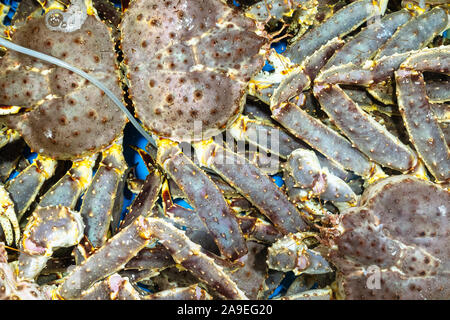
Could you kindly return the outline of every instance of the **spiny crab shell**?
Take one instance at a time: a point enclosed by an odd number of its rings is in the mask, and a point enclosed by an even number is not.
[[[122,47],[127,65],[131,93],[137,116],[148,130],[159,136],[179,141],[187,141],[207,139],[219,133],[235,120],[242,110],[245,101],[247,85],[253,75],[263,67],[265,58],[260,52],[266,41],[264,37],[258,36],[256,25],[253,21],[219,1],[206,0],[202,1],[152,1],[133,1],[125,14],[121,25],[122,35]],[[197,124],[201,129],[202,137],[195,131]]]
[[[342,298],[351,299],[445,299],[450,296],[449,267],[450,249],[448,245],[450,238],[450,227],[448,213],[450,209],[450,193],[436,184],[407,175],[385,178],[367,188],[361,197],[360,206],[349,209],[340,215],[340,222],[337,226],[339,234],[332,237],[333,246],[328,258],[339,268],[337,274],[338,292]]]
[[[70,71],[18,53],[10,49],[0,61],[0,74],[4,73],[0,78],[1,96],[0,105],[13,105],[32,110],[2,118],[8,127],[18,130],[31,149],[44,156],[57,159],[69,159],[80,158],[99,151],[108,146],[121,134],[125,123],[125,115],[117,111],[116,107],[104,93],[91,83]],[[30,19],[12,34],[12,42],[51,55],[79,68],[103,82],[118,97],[122,93],[119,83],[113,43],[108,28],[94,16],[89,16],[80,30],[69,33],[51,31],[46,27],[44,16]]]

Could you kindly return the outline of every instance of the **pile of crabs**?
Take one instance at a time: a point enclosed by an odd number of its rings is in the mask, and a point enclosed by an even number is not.
[[[57,58],[97,79],[129,108],[152,139],[146,150],[135,148],[150,172],[145,179],[138,179],[123,157],[123,134],[127,119],[103,90],[76,73],[35,56],[4,48],[0,62],[0,299],[450,299],[449,195],[450,167],[450,47],[442,33],[450,26],[450,7],[438,1],[337,0],[287,0],[243,1],[238,8],[219,0],[134,0],[120,13],[108,0],[47,1],[44,6],[31,0],[21,2],[11,27],[5,28],[5,36],[13,43]],[[123,217],[124,188],[136,194],[132,203]],[[31,163],[24,158],[23,151],[27,147],[39,155]],[[288,48],[280,54],[271,47],[283,38]],[[284,185],[280,188],[271,177],[283,176]],[[177,204],[183,198],[191,208]]]

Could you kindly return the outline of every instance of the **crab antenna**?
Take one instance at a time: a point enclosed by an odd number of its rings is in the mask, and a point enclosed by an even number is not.
[[[71,71],[81,76],[91,82],[101,90],[105,92],[108,97],[117,105],[122,112],[124,112],[128,119],[132,124],[147,141],[156,147],[156,144],[154,140],[144,129],[128,110],[114,94],[105,86],[98,80],[85,72],[61,60],[56,58],[37,51],[20,46],[11,42],[7,40],[0,36],[0,45],[12,50],[40,59],[53,64]]]

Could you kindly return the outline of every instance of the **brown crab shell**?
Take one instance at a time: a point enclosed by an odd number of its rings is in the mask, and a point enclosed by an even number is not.
[[[5,57],[0,60],[0,65],[8,69],[17,63],[22,70],[36,70],[22,74],[19,90],[25,92],[25,97],[30,96],[26,102],[22,94],[14,101],[7,100],[11,104],[33,109],[18,115],[3,117],[2,121],[9,127],[18,130],[32,150],[47,157],[60,160],[77,159],[99,151],[108,146],[121,134],[125,123],[125,114],[118,112],[117,108],[106,94],[91,83],[70,71],[9,50]],[[118,97],[122,95],[118,76],[113,43],[107,26],[93,16],[89,16],[80,30],[69,33],[51,31],[46,27],[44,17],[30,19],[13,33],[12,41],[17,44],[53,56],[81,69],[102,82]],[[40,78],[40,86],[38,86],[31,76]],[[0,89],[5,76],[0,73]],[[5,90],[11,85],[5,83]]]
[[[448,212],[450,208],[450,193],[437,185],[409,175],[403,175],[386,178],[370,186],[362,195],[360,206],[349,209],[342,214],[339,226],[340,234],[332,238],[335,245],[330,255],[331,260],[338,268],[337,276],[340,296],[347,299],[445,299],[450,297],[448,272],[450,251],[448,246],[450,233]]]
[[[121,25],[122,35],[122,46],[128,71],[131,93],[135,106],[136,115],[147,129],[159,136],[179,141],[203,140],[219,133],[235,120],[242,110],[246,94],[246,88],[250,78],[264,65],[264,57],[259,53],[266,39],[257,35],[255,23],[218,0],[147,1],[137,0],[132,2],[125,14]]]

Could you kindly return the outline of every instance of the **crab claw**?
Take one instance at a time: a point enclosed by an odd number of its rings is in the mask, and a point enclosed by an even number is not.
[[[327,261],[317,252],[308,248],[303,240],[308,237],[312,237],[316,236],[312,233],[305,232],[305,233],[290,234],[274,243],[268,250],[268,257],[267,262],[270,269],[286,272],[289,271],[293,271],[297,276],[303,273],[316,274],[320,274],[327,273],[332,271]]]
[[[34,279],[44,267],[56,249],[75,245],[79,243],[83,235],[84,225],[81,217],[79,213],[73,211],[66,207],[58,206],[51,206],[53,207],[38,208],[33,214],[25,228],[24,234],[21,243],[22,251],[19,257],[19,276],[23,279]]]
[[[299,149],[292,152],[286,163],[286,169],[295,181],[294,187],[298,187],[310,191],[313,196],[320,196],[325,200],[341,202],[356,202],[356,195],[346,182],[334,175],[327,170],[322,168],[316,155],[313,151],[301,149]]]

